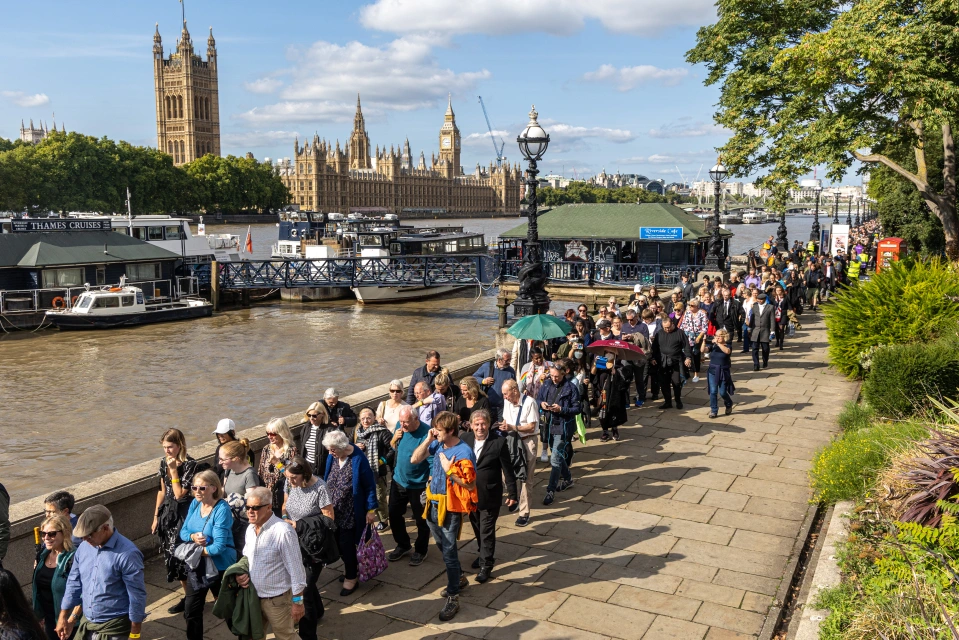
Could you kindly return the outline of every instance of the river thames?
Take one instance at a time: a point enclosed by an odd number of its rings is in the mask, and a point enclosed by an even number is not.
[[[494,347],[497,316],[494,295],[472,288],[450,296],[423,301],[363,307],[351,299],[318,303],[276,302],[220,313],[210,319],[99,332],[45,332],[6,335],[0,342],[0,391],[4,445],[0,451],[0,477],[16,502],[160,456],[159,436],[169,427],[183,429],[189,445],[213,440],[212,431],[219,418],[230,417],[241,430],[305,408],[334,385],[344,396],[409,374],[422,363],[426,349],[438,349],[446,363]],[[760,225],[734,225],[733,254],[755,246],[775,232],[776,223]],[[523,221],[512,218],[487,220],[441,220],[437,225],[462,225],[485,233],[488,241]],[[277,234],[274,224],[253,227],[254,258],[267,257]],[[787,217],[791,239],[807,240],[812,217]],[[245,235],[247,227],[207,225],[207,232]],[[561,311],[574,305],[559,301],[553,307]],[[415,221],[417,227],[431,222]]]

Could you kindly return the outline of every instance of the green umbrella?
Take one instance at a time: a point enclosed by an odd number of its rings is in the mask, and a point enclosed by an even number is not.
[[[508,329],[508,333],[518,339],[546,340],[566,336],[572,331],[572,327],[566,322],[552,315],[544,314],[538,314],[523,317]]]

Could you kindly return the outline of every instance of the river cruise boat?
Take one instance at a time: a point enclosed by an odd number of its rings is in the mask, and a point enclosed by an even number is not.
[[[743,222],[742,214],[735,212],[731,212],[727,211],[720,215],[720,222],[723,224],[738,224]]]
[[[147,302],[141,289],[134,286],[126,286],[122,279],[119,287],[90,288],[80,294],[76,301],[70,308],[47,311],[45,316],[53,325],[62,330],[105,329],[179,320],[184,320],[212,316],[213,304],[198,298],[184,298],[176,301],[160,299]]]
[[[742,214],[742,224],[761,224],[767,222],[767,218],[765,213],[760,211],[750,211]]]

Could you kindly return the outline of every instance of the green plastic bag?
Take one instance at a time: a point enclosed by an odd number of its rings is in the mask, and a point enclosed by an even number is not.
[[[577,434],[582,444],[586,444],[586,426],[582,414],[579,414],[576,416]]]

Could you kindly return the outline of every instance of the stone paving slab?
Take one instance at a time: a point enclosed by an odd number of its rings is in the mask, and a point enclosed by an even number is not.
[[[347,598],[339,597],[338,565],[324,571],[319,582],[327,613],[317,629],[320,638],[413,640],[516,639],[739,640],[758,636],[806,516],[809,492],[806,474],[816,447],[824,445],[836,430],[835,418],[854,385],[826,368],[825,333],[821,318],[803,318],[805,330],[788,341],[785,351],[773,350],[768,369],[753,373],[750,355],[734,352],[733,376],[737,387],[734,414],[710,420],[705,379],[684,389],[684,410],[661,410],[658,402],[629,410],[629,422],[621,428],[621,442],[599,443],[599,428],[592,428],[586,446],[577,444],[572,472],[577,484],[548,508],[541,505],[549,465],[537,462],[531,525],[518,529],[514,517],[503,510],[498,525],[497,563],[491,581],[479,586],[469,565],[476,556],[475,539],[467,526],[460,544],[461,561],[471,584],[462,592],[460,613],[450,624],[438,621],[446,571],[433,545],[423,566],[411,567],[403,560]],[[166,583],[161,561],[153,559],[147,572],[150,617],[143,629],[143,638],[181,638],[185,628],[182,617],[165,612],[180,596],[177,584]],[[212,617],[207,606],[206,638],[231,638],[225,624]],[[382,537],[388,551],[394,545],[389,533]]]

